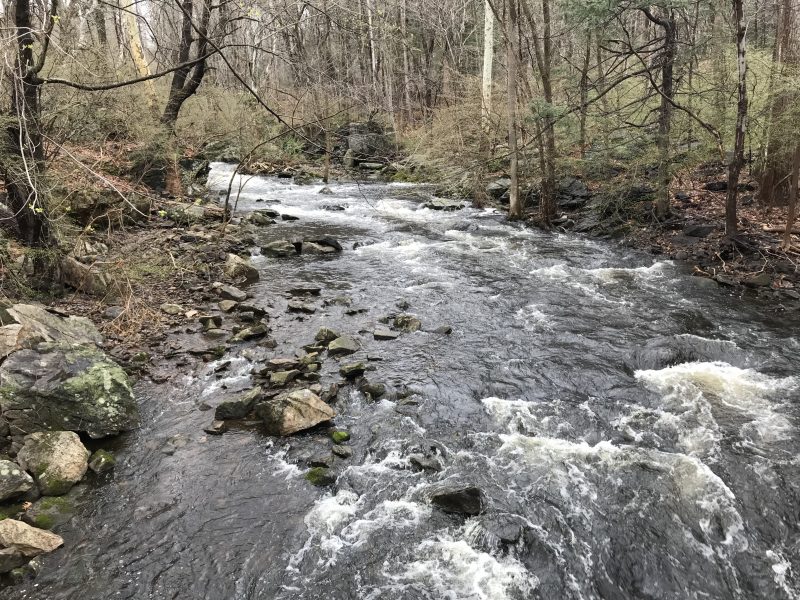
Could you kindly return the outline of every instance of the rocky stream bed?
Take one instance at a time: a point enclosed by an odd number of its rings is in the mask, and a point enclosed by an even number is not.
[[[14,586],[0,590],[0,598],[416,599],[645,598],[796,598],[800,594],[797,513],[798,325],[795,316],[771,316],[675,264],[577,235],[541,233],[507,223],[500,213],[433,198],[429,188],[387,184],[303,186],[273,179],[243,177],[239,207],[254,256],[225,255],[224,278],[161,305],[175,325],[149,352],[146,374],[132,388],[88,321],[18,306],[6,306],[2,321],[7,358],[0,368],[0,388],[9,462],[0,462],[0,489],[36,531],[35,565],[13,572]],[[22,551],[22,520],[0,520],[0,561]],[[211,188],[226,189],[231,168],[214,165]]]

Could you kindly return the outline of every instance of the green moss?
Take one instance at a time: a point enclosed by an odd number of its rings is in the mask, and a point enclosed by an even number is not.
[[[331,433],[331,438],[335,444],[341,444],[346,442],[350,440],[350,433],[344,430],[336,430]]]
[[[335,477],[330,473],[330,469],[323,467],[314,467],[305,474],[305,478],[313,485],[318,486],[324,486],[329,485],[335,482]]]
[[[46,513],[36,515],[32,520],[33,526],[40,529],[49,530],[53,529],[55,525],[55,519],[51,515]]]
[[[0,521],[8,518],[14,518],[18,514],[23,511],[22,504],[20,503],[15,503],[11,504],[0,504]]]

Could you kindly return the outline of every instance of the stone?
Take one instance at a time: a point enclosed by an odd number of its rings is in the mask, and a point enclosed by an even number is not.
[[[0,502],[19,497],[34,489],[35,487],[34,481],[31,476],[16,463],[6,460],[0,460]]]
[[[340,334],[334,330],[326,327],[320,328],[315,337],[316,341],[328,344],[336,339],[340,337]]]
[[[404,314],[395,317],[393,324],[396,329],[407,332],[412,332],[419,331],[422,327],[422,323],[420,319],[413,315]]]
[[[459,202],[450,201],[443,199],[435,198],[423,204],[423,208],[440,211],[451,212],[462,210],[465,205]]]
[[[341,205],[330,204],[326,204],[321,207],[324,210],[332,212],[341,212],[346,211],[346,207]]]
[[[340,374],[347,379],[355,379],[363,375],[366,370],[366,365],[362,362],[351,363],[342,365],[339,370]]]
[[[330,187],[326,186],[321,189],[320,189],[318,193],[324,195],[333,195],[333,192]]]
[[[301,360],[296,358],[274,358],[267,361],[265,365],[264,372],[282,371],[286,371],[300,368],[302,364]]]
[[[249,259],[244,259],[234,254],[230,253],[226,257],[226,262],[224,266],[224,271],[227,276],[235,280],[243,279],[248,283],[253,283],[258,282],[260,277],[259,272],[252,264]]]
[[[125,311],[124,307],[118,306],[110,306],[104,310],[103,314],[103,318],[110,320],[114,320],[120,317]]]
[[[203,315],[199,315],[197,318],[206,331],[207,330],[218,328],[222,325],[222,317],[219,315]]]
[[[17,460],[21,467],[33,474],[41,493],[46,496],[57,496],[66,494],[74,484],[81,480],[87,471],[90,453],[83,445],[76,433],[69,431],[35,432],[24,437],[24,443],[17,456]]]
[[[683,229],[683,234],[689,237],[702,238],[706,237],[716,230],[716,226],[707,224],[697,223],[693,223],[686,225]]]
[[[293,243],[287,240],[277,240],[269,243],[261,247],[262,255],[273,257],[287,257],[295,255],[298,253],[297,249]]]
[[[131,430],[139,424],[138,409],[128,377],[125,372],[103,352],[93,345],[80,345],[41,343],[32,348],[15,351],[0,367],[0,412],[10,426],[12,435],[19,436],[40,431],[61,430],[84,432],[95,439]]]
[[[272,435],[285,436],[312,428],[322,423],[328,422],[336,416],[335,411],[310,390],[303,389],[282,394],[273,399],[257,405],[256,410],[257,415],[264,421],[267,432]]]
[[[337,250],[334,248],[329,246],[323,245],[313,242],[304,242],[302,248],[303,254],[314,255],[321,255],[336,254]]]
[[[345,430],[335,430],[331,432],[331,438],[334,444],[341,444],[350,440],[351,438],[350,433]]]
[[[311,468],[305,475],[305,478],[314,486],[322,487],[335,484],[336,478],[329,468],[319,466]]]
[[[237,308],[239,304],[238,302],[231,300],[223,300],[218,303],[219,308],[222,312],[227,313],[231,312]]]
[[[288,301],[287,307],[287,311],[290,312],[312,314],[316,312],[316,308],[313,306],[296,300]]]
[[[243,342],[264,337],[269,331],[268,327],[262,323],[253,326],[244,328],[231,338],[231,342]]]
[[[256,403],[261,396],[262,392],[262,388],[258,386],[233,398],[225,400],[218,404],[215,409],[215,420],[221,421],[242,419],[252,412]]]
[[[330,356],[342,356],[352,354],[356,352],[360,349],[360,346],[356,340],[348,336],[342,336],[330,342],[328,346],[328,352]]]
[[[485,509],[485,502],[483,494],[479,488],[472,486],[455,487],[451,486],[441,486],[433,491],[430,497],[431,504],[445,512],[472,516],[480,514]]]
[[[308,461],[309,467],[320,467],[329,468],[333,466],[335,460],[333,454],[330,453],[326,454],[322,454],[312,457]]]
[[[771,286],[772,282],[772,276],[767,273],[764,272],[744,277],[742,281],[745,286],[754,288],[763,287],[767,287]]]
[[[297,370],[291,370],[287,371],[279,371],[271,373],[269,382],[271,387],[283,387],[296,379],[301,375],[301,371]]]
[[[704,189],[708,191],[715,192],[722,192],[727,191],[728,185],[727,180],[722,180],[720,181],[713,181],[708,183],[704,185]]]
[[[221,284],[217,287],[218,293],[223,300],[231,300],[237,302],[244,302],[247,298],[247,293],[234,286]]]
[[[295,221],[299,220],[299,217],[295,216],[296,215],[285,214],[281,214],[281,219],[284,221]]]
[[[226,422],[219,420],[214,420],[209,426],[203,429],[204,432],[210,435],[216,435],[214,436],[222,435],[227,429]]]
[[[410,464],[417,470],[424,471],[439,472],[443,470],[443,466],[438,459],[429,457],[422,454],[411,454],[408,458]]]
[[[340,458],[347,459],[352,457],[353,451],[351,447],[346,445],[335,445],[332,449],[333,454]]]
[[[377,329],[373,332],[373,336],[375,340],[383,341],[387,341],[394,340],[400,337],[400,333],[386,329]]]
[[[160,306],[160,310],[166,314],[173,316],[181,314],[185,311],[180,305],[169,303],[165,303]]]
[[[275,224],[274,219],[265,214],[260,211],[254,211],[248,218],[247,220],[254,225],[263,227],[264,226]]]
[[[86,486],[77,486],[71,490],[69,494],[64,496],[46,496],[39,499],[22,514],[22,521],[34,527],[45,530],[52,530],[63,525],[71,520],[76,511],[76,500],[86,492]]]
[[[451,326],[447,325],[442,325],[444,326],[440,326],[433,330],[433,334],[434,333],[442,335],[450,335],[453,331]]]
[[[71,256],[67,256],[62,259],[60,266],[61,281],[66,285],[77,290],[91,295],[104,297],[110,295],[114,295],[116,286],[114,281],[109,274],[103,272],[95,265],[90,266],[82,263]]]
[[[37,556],[54,551],[63,544],[63,539],[57,535],[31,526],[25,523],[11,519],[5,519],[0,522],[0,573],[7,573],[16,568],[24,565]]]
[[[295,287],[287,290],[287,294],[291,296],[318,296],[322,293],[322,288],[318,287]]]
[[[485,190],[488,196],[498,201],[506,192],[508,192],[511,186],[511,178],[502,177],[488,184]]]
[[[376,400],[382,398],[386,393],[386,385],[382,383],[375,383],[364,380],[360,384],[359,389],[362,393],[367,394],[373,399]]]
[[[26,304],[16,304],[8,308],[3,309],[0,318],[3,326],[16,325],[21,326],[16,335],[20,346],[29,344],[34,341],[54,342],[59,341],[74,343],[88,343],[99,344],[103,341],[103,337],[94,325],[88,318],[71,316],[65,318],[50,312],[40,305]]]
[[[348,149],[351,153],[351,161],[353,157],[358,159],[371,158],[380,158],[385,157],[392,153],[391,143],[388,137],[381,133],[369,132],[367,133],[352,133],[347,137]]]
[[[328,236],[323,237],[314,239],[304,240],[303,244],[312,243],[317,245],[334,249],[337,252],[342,252],[343,248],[339,242],[335,238]]]
[[[88,465],[91,470],[98,475],[111,471],[116,465],[116,459],[112,453],[102,449],[94,452],[90,457]]]

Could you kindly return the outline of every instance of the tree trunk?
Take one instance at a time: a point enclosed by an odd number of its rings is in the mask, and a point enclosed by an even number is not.
[[[517,100],[517,53],[516,49],[517,27],[517,13],[516,0],[509,0],[508,9],[509,19],[507,41],[507,48],[508,100],[508,138],[510,161],[509,173],[511,181],[509,215],[513,219],[522,219],[523,209],[519,193],[518,165],[517,126],[517,112],[516,108]]]
[[[35,42],[30,0],[17,0],[14,9],[14,19],[17,43],[16,57],[11,84],[11,101],[9,125],[5,133],[6,150],[3,154],[0,166],[5,183],[9,206],[14,214],[22,242],[31,247],[44,247],[52,244],[46,193],[42,178],[45,171],[43,137],[41,127],[40,87],[42,83],[38,74],[44,62],[45,47],[37,64],[33,50]],[[56,17],[57,1],[52,1],[49,30]],[[39,265],[35,264],[36,271],[40,272]]]
[[[135,12],[135,4],[121,11],[122,17],[124,21],[132,59],[137,72],[140,77],[147,77],[151,75],[149,67],[144,55],[138,21],[138,16]],[[158,96],[153,80],[146,80],[144,84],[148,103],[153,114],[158,115],[159,111],[158,104]]]
[[[591,45],[592,37],[591,32],[587,32],[584,60],[582,66],[579,85],[580,95],[580,102],[579,147],[580,157],[585,159],[587,139],[586,138],[586,126],[588,110],[588,78],[591,55]]]
[[[728,185],[726,198],[725,225],[726,236],[733,237],[737,234],[737,207],[738,185],[741,170],[744,164],[744,150],[748,108],[747,86],[746,33],[743,12],[743,0],[732,0],[737,36],[738,99],[737,106],[737,116],[734,149],[728,170]]]
[[[783,250],[787,250],[792,247],[791,239],[794,221],[796,220],[796,216],[798,199],[798,179],[800,179],[800,144],[795,146],[791,176],[790,189],[790,193],[787,205],[787,221],[782,244]]]
[[[492,92],[493,72],[494,48],[494,15],[491,6],[490,1],[486,0],[485,4],[482,81],[481,123],[485,139],[484,141],[487,142],[491,132]]]

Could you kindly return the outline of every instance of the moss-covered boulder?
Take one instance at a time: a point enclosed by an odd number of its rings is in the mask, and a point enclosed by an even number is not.
[[[133,429],[138,423],[138,411],[129,380],[125,372],[102,351],[92,344],[56,343],[46,342],[12,353],[0,368],[0,414],[8,422],[12,436],[23,436],[30,433],[53,430],[83,432],[95,439]]]
[[[16,458],[21,467],[33,475],[42,494],[46,496],[57,496],[66,494],[85,474],[88,468],[89,451],[84,447],[77,434],[69,431],[35,432],[25,436],[23,445]]]
[[[76,502],[79,496],[85,492],[85,486],[77,486],[64,496],[45,496],[39,499],[23,513],[22,520],[32,526],[44,530],[52,530],[61,526],[71,520],[76,511]]]
[[[94,452],[91,456],[89,462],[89,468],[98,475],[111,471],[116,465],[116,457],[111,453],[102,449]]]

